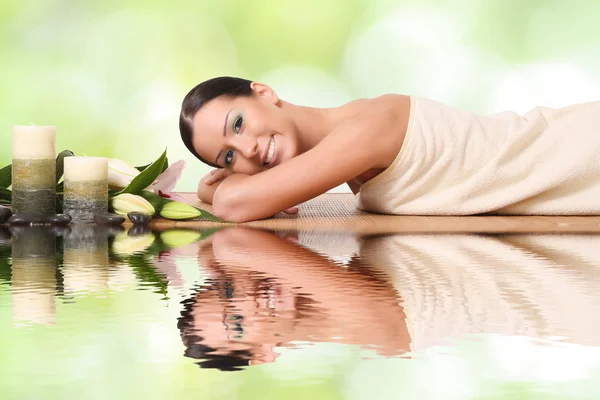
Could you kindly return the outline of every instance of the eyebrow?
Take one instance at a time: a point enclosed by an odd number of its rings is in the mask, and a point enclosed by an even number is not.
[[[226,134],[227,123],[229,116],[233,109],[230,109],[226,115],[225,118],[223,129],[223,136],[227,135]],[[219,159],[223,151],[222,149],[217,155],[216,159],[215,160],[215,164],[219,165],[218,163],[218,159]]]

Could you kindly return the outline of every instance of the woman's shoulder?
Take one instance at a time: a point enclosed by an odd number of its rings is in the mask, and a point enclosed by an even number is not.
[[[410,109],[411,97],[412,96],[400,94],[386,94],[375,97],[369,98],[361,98],[347,103],[344,107],[350,110],[354,110],[359,115],[366,113],[370,114],[373,113],[379,113],[383,111],[390,112],[402,113]]]
[[[411,110],[411,97],[397,94],[387,94],[373,98],[357,100],[351,113],[352,117],[345,120],[340,129],[347,139],[350,135],[353,142],[363,146],[364,151],[370,153],[379,160],[377,167],[387,166],[395,157],[401,147],[405,137]]]

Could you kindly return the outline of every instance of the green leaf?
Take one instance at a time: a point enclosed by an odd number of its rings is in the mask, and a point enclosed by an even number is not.
[[[142,197],[148,201],[154,208],[156,212],[155,215],[158,215],[163,206],[171,200],[162,197],[158,195],[153,192],[147,190],[143,190],[138,194]]]
[[[56,191],[57,193],[61,193],[64,192],[64,181],[63,181],[59,183],[58,183],[56,187]]]
[[[152,164],[147,164],[143,166],[137,166],[133,168],[135,168],[141,172],[142,172],[150,166]]]
[[[167,155],[166,157],[167,152],[166,149],[159,158],[132,180],[130,184],[119,193],[124,193],[139,194],[143,190],[149,186],[162,172],[166,161]]]
[[[196,208],[201,211],[202,214],[200,218],[208,220],[215,222],[224,222],[224,221],[212,214],[202,209],[195,207]]]
[[[12,198],[12,192],[8,189],[4,188],[0,188],[0,201],[3,201],[6,205],[6,201],[10,203]]]
[[[74,156],[73,152],[69,150],[62,150],[64,151],[60,152],[56,159],[56,182],[58,183],[63,175],[64,171],[64,158],[67,157]]]
[[[137,166],[133,168],[135,168],[139,171],[142,172],[150,166],[152,164],[147,164],[143,166]],[[167,157],[165,160],[165,163],[161,172],[161,173],[165,171],[168,167],[169,166],[168,159]]]
[[[11,164],[1,169],[0,170],[0,187],[3,188],[7,188],[11,186],[12,174],[12,164]]]

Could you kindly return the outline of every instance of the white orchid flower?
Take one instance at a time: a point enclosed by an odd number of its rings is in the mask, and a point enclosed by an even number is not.
[[[186,164],[185,160],[179,160],[171,165],[161,174],[157,178],[150,187],[151,190],[162,197],[181,202],[187,203],[184,198],[172,192],[181,176]]]

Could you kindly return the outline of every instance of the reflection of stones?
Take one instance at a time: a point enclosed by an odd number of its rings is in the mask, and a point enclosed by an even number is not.
[[[56,278],[56,237],[46,228],[32,228],[11,229],[12,235],[12,288],[13,320],[18,321],[26,321],[34,323],[50,324],[54,323],[56,308],[56,300],[55,296],[57,283]]]
[[[10,243],[11,237],[12,235],[9,229],[2,227],[0,227],[0,246],[9,245]]]
[[[10,230],[12,234],[12,257],[19,259],[35,259],[39,258],[46,259],[50,258],[55,259],[56,251],[56,238],[47,227],[11,227]]]
[[[98,291],[106,289],[109,278],[109,273],[108,238],[110,234],[109,230],[85,225],[73,225],[64,238],[63,274],[64,284],[64,290],[66,295],[72,295],[82,292]]]
[[[136,224],[131,227],[127,233],[128,236],[139,236],[148,234],[151,231],[148,225],[142,225]]]
[[[4,224],[12,215],[12,210],[7,207],[0,205],[0,224]]]

